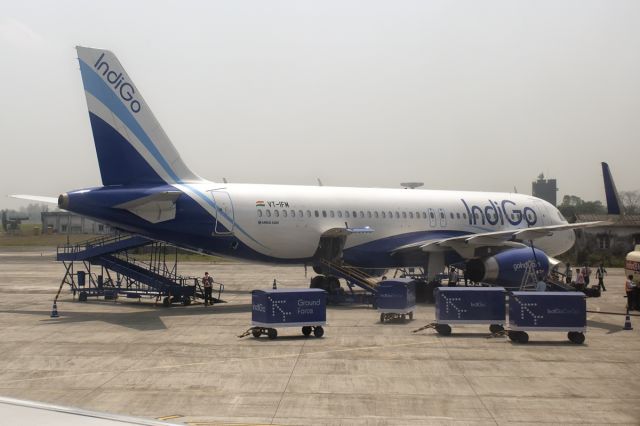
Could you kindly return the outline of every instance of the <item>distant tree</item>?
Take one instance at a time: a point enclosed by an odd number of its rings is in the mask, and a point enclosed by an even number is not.
[[[632,191],[619,191],[620,200],[624,206],[624,210],[626,214],[633,215],[640,214],[640,191],[636,190]]]
[[[46,212],[49,210],[49,206],[45,204],[34,203],[30,203],[27,207],[22,207],[21,206],[19,216],[29,216],[28,222],[37,223],[41,221],[41,212]]]
[[[606,214],[606,209],[600,201],[583,201],[580,197],[573,195],[565,195],[561,204],[557,207],[563,215],[568,218],[582,214]]]

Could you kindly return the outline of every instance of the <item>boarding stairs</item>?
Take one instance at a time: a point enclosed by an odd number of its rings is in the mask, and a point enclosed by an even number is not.
[[[374,295],[377,295],[377,289],[380,278],[372,276],[355,267],[345,264],[340,264],[324,259],[320,259],[321,264],[329,270],[336,277],[345,279],[348,284],[353,284]]]
[[[179,275],[177,271],[177,248],[137,235],[120,234],[115,236],[95,239],[72,245],[68,244],[58,247],[56,259],[64,264],[66,271],[60,287],[67,283],[71,288],[74,295],[78,294],[81,301],[87,300],[87,296],[103,296],[114,300],[117,294],[129,298],[155,297],[157,301],[164,296],[163,305],[168,306],[178,301],[187,306],[193,300],[204,299],[204,291],[198,278]],[[220,297],[224,287],[222,283],[215,283],[218,287],[213,302],[222,302]],[[175,260],[171,268],[167,262],[167,255],[169,250],[175,250]],[[150,257],[148,263],[137,258],[145,255]],[[100,267],[100,273],[92,272],[92,267]],[[131,252],[136,250],[145,252],[140,255]]]

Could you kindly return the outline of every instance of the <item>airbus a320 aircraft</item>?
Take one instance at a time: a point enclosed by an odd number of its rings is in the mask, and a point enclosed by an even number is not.
[[[474,281],[501,284],[519,283],[527,266],[534,262],[538,269],[548,271],[556,262],[553,257],[571,248],[575,239],[573,229],[598,223],[569,224],[556,208],[547,202],[527,195],[502,193],[396,189],[217,183],[199,177],[186,166],[134,84],[114,54],[106,50],[77,47],[79,61],[103,186],[66,192],[57,199],[60,208],[96,219],[119,229],[201,252],[264,262],[311,265],[328,280],[333,278],[331,265],[347,265],[362,269],[422,266],[431,277],[450,264],[458,264],[466,270],[467,277]]]

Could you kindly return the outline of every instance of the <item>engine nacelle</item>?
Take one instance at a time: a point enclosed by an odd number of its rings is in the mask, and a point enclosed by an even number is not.
[[[525,273],[529,265],[535,265],[535,272],[542,272],[545,276],[548,274],[550,266],[550,259],[542,250],[527,248],[509,249],[490,257],[469,260],[466,265],[466,277],[472,281],[500,285],[506,287],[520,287]]]

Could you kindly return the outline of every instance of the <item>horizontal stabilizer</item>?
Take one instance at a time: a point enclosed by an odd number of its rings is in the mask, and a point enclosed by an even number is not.
[[[57,205],[58,203],[58,197],[54,197],[42,196],[32,195],[18,194],[16,195],[10,195],[10,197],[18,199],[22,199],[26,200],[35,201],[43,203],[53,204]]]
[[[137,199],[115,206],[117,208],[126,210],[151,223],[158,223],[174,219],[176,214],[176,209],[175,202],[182,193],[178,191],[164,191]]]

